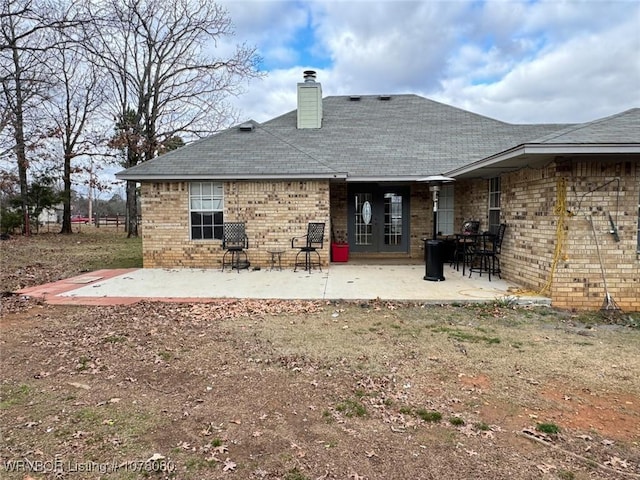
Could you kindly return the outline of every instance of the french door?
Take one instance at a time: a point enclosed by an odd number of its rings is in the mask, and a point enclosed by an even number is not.
[[[386,186],[382,184],[351,184],[348,193],[349,203],[347,211],[348,218],[349,243],[351,251],[356,252],[378,253],[389,252],[407,252],[409,245],[409,188],[405,186]]]

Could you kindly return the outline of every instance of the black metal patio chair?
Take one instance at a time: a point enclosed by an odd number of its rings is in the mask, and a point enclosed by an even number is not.
[[[248,238],[245,231],[245,222],[228,222],[223,224],[223,241],[222,246],[225,251],[222,261],[222,270],[224,271],[225,267],[230,266],[232,270],[235,268],[239,273],[241,268],[248,268],[250,264],[245,249],[249,247]],[[230,260],[226,259],[230,253]]]
[[[295,259],[294,272],[299,266],[303,266],[305,270],[311,272],[312,268],[317,266],[321,272],[321,258],[317,250],[323,248],[324,238],[325,223],[316,222],[308,223],[307,234],[302,236],[291,238],[291,248],[299,250]],[[314,252],[317,258],[317,262],[313,257]],[[303,261],[299,258],[303,254]]]
[[[469,271],[471,276],[473,272],[478,272],[481,277],[483,272],[488,272],[489,282],[492,274],[497,275],[501,278],[500,260],[499,256],[501,252],[501,248],[506,228],[506,224],[500,224],[496,233],[486,232],[478,236],[478,240],[472,255]]]

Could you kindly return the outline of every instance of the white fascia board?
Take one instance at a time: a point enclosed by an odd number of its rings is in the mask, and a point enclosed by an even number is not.
[[[377,182],[414,182],[424,177],[424,175],[417,175],[413,176],[374,176],[347,176],[346,181],[350,183]]]
[[[115,175],[119,180],[128,180],[142,182],[163,182],[186,181],[219,180],[227,180],[231,181],[236,180],[303,180],[326,179],[345,179],[348,175],[344,173],[322,174],[289,174],[267,175],[182,175],[178,176],[174,175],[139,175],[133,174],[129,175],[124,173]]]
[[[565,154],[625,154],[640,153],[640,144],[524,144],[524,154],[556,154],[560,155]]]
[[[454,177],[472,172],[479,169],[489,167],[519,156],[532,155],[551,155],[590,154],[627,154],[640,153],[640,144],[524,144],[486,158],[472,163],[468,165],[445,173],[445,175]]]

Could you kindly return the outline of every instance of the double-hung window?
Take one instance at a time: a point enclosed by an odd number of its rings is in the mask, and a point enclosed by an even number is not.
[[[489,186],[489,207],[488,230],[493,233],[497,233],[500,224],[501,198],[501,181],[500,177],[495,177],[490,179]]]
[[[454,185],[443,185],[439,193],[439,197],[437,217],[437,232],[443,235],[452,235],[454,232]]]
[[[638,205],[638,225],[637,244],[637,252],[640,253],[640,196],[639,194]]]
[[[191,182],[189,192],[190,224],[191,240],[216,239],[222,239],[223,229],[223,209],[224,205],[223,184],[219,182]]]

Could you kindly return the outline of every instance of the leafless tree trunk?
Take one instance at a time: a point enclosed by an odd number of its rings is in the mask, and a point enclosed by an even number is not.
[[[15,6],[20,13],[26,8],[21,5],[16,5],[12,2],[6,5],[7,11],[3,9],[1,21],[2,39],[1,61],[2,73],[2,85],[3,93],[9,113],[8,124],[12,127],[14,144],[13,148],[16,158],[23,217],[23,234],[30,235],[30,222],[28,208],[28,182],[27,171],[29,166],[26,154],[24,124],[25,96],[29,96],[29,92],[25,92],[30,86],[28,81],[24,79],[23,66],[26,62],[22,56],[23,52],[19,45],[22,35],[19,24],[21,19],[10,9]]]
[[[50,83],[49,66],[47,61],[50,49],[55,45],[50,34],[53,30],[64,29],[71,25],[66,18],[66,12],[53,10],[52,6],[36,0],[4,0],[0,14],[0,77],[3,98],[6,102],[3,116],[12,130],[13,146],[18,174],[23,216],[23,234],[30,235],[30,227],[28,187],[28,171],[30,164],[27,154],[27,146],[40,136],[36,132],[39,123],[33,115],[36,104],[47,98]],[[54,12],[62,16],[56,19]]]
[[[178,0],[172,3],[161,0],[87,0],[88,17],[95,19],[94,30],[87,31],[86,43],[109,78],[111,85],[109,90],[114,101],[110,111],[118,123],[127,119],[128,129],[117,128],[112,146],[123,149],[126,169],[140,162],[152,159],[164,150],[166,142],[178,136],[197,137],[215,132],[237,120],[237,115],[226,101],[227,96],[241,93],[243,82],[251,77],[260,76],[255,49],[241,45],[226,59],[212,58],[217,40],[232,34],[231,21],[225,9],[209,0]],[[129,197],[135,194],[135,185],[127,185],[127,201],[129,216],[128,235],[137,235],[137,200]]]
[[[95,155],[97,147],[95,132],[90,132],[92,117],[101,106],[104,99],[103,91],[104,83],[101,79],[95,63],[86,60],[85,54],[78,45],[69,44],[63,48],[58,48],[53,51],[55,64],[53,70],[57,80],[57,86],[46,106],[50,119],[55,128],[52,135],[59,140],[63,156],[63,220],[60,234],[72,234],[71,213],[72,174],[79,171],[79,167],[72,164],[75,158],[82,155]],[[90,190],[96,185],[89,184]]]

